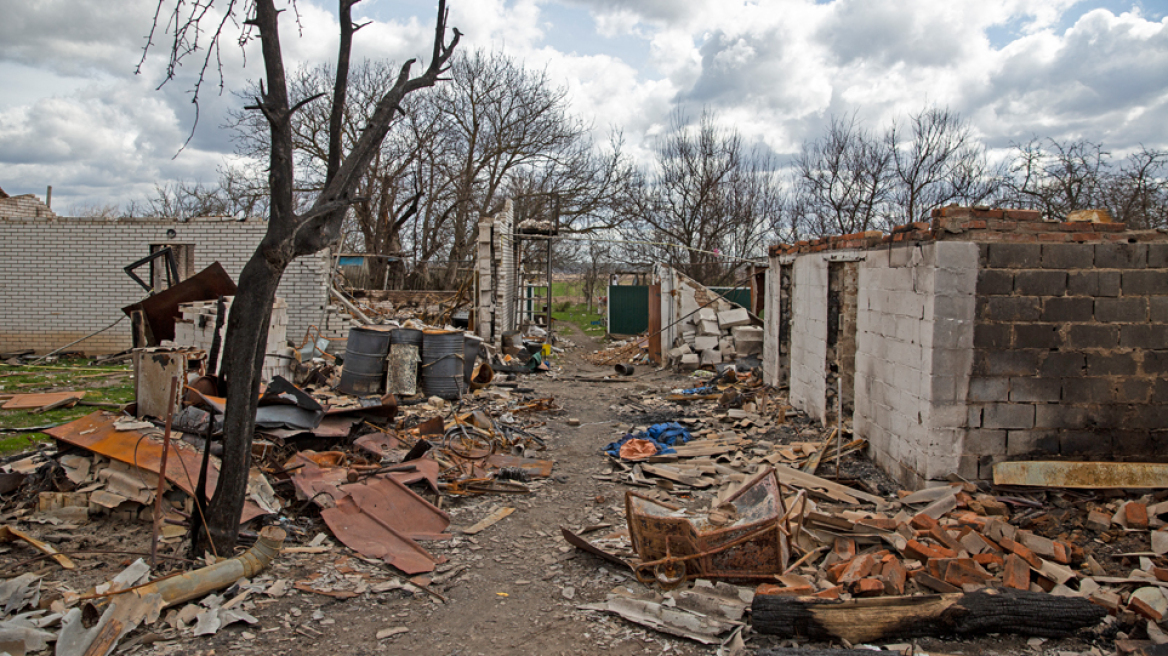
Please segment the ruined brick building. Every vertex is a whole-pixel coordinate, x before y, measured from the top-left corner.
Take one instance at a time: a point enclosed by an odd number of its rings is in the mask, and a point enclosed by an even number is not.
[[[30,348],[44,354],[109,325],[123,315],[121,308],[141,300],[146,293],[122,269],[165,245],[174,247],[181,277],[191,276],[217,260],[235,280],[268,228],[264,219],[239,220],[232,217],[202,217],[185,221],[137,218],[83,218],[59,216],[32,194],[0,199],[0,353]],[[288,338],[294,341],[302,340],[308,326],[335,319],[337,315],[325,312],[329,298],[327,288],[330,254],[326,251],[295,260],[285,273],[277,292],[288,304]],[[92,354],[120,352],[132,344],[129,320],[78,345],[76,349]]]
[[[886,236],[877,231],[771,247],[766,316],[765,370],[771,384],[789,385],[792,404],[820,420],[833,421],[838,403],[851,419],[856,436],[868,439],[873,460],[905,485],[920,486],[955,473],[968,479],[990,479],[995,462],[1019,459],[1083,459],[1161,461],[1168,459],[1168,233],[1127,230],[1123,224],[1048,222],[1034,211],[949,208],[935,211],[932,222],[903,225]]]

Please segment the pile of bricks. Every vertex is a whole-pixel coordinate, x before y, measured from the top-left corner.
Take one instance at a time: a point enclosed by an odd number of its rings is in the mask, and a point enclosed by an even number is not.
[[[679,344],[668,352],[670,358],[681,370],[690,370],[732,361],[741,357],[762,355],[764,333],[763,328],[751,325],[752,321],[746,309],[738,308],[718,312],[710,307],[700,309],[681,325]]]
[[[1086,598],[1116,615],[1129,612],[1153,622],[1160,622],[1168,612],[1168,595],[1160,599],[1159,584],[1168,581],[1163,554],[1168,548],[1168,531],[1160,517],[1168,515],[1168,502],[1148,505],[1149,498],[1122,501],[1090,510],[1084,526],[1103,537],[1105,530],[1136,536],[1150,530],[1151,550],[1140,568],[1125,578],[1108,576],[1103,567],[1077,544],[1045,537],[1011,524],[1010,508],[995,496],[979,493],[977,486],[967,483],[903,494],[894,518],[883,512],[844,511],[830,514],[822,508],[805,520],[810,529],[830,527],[837,536],[819,565],[802,567],[801,573],[781,576],[778,584],[762,584],[755,594],[816,596],[830,599],[890,595],[966,592],[987,587],[1002,587]],[[1150,586],[1156,595],[1143,591]]]
[[[165,342],[163,346],[191,346],[210,353],[214,339],[218,307],[217,301],[200,301],[180,305],[180,316],[175,325],[175,339],[171,342]],[[265,357],[261,380],[266,383],[276,375],[291,379],[291,368],[294,362],[292,350],[287,343],[288,308],[283,298],[276,298],[271,313]],[[226,297],[224,322],[220,334],[221,344],[215,370],[220,372],[224,353],[222,339],[226,337],[232,297]]]

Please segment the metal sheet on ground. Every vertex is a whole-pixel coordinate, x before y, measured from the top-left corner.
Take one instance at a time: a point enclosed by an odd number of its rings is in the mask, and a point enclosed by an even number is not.
[[[1101,462],[1026,461],[996,463],[993,468],[994,485],[1009,485],[1093,489],[1113,488],[1136,489],[1153,489],[1168,488],[1168,463]]]
[[[127,464],[158,474],[161,470],[163,446],[160,439],[147,437],[139,430],[119,431],[113,426],[117,417],[101,410],[67,424],[44,431],[56,439]],[[194,495],[201,464],[202,455],[197,449],[179,439],[171,439],[165,478],[189,495]],[[207,476],[207,495],[213,495],[219,475],[219,460],[212,455]],[[249,499],[245,503],[241,519],[242,523],[266,513],[254,502]]]

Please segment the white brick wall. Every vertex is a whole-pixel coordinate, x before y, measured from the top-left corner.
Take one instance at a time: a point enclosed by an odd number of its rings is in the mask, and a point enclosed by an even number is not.
[[[193,243],[196,272],[218,260],[232,277],[236,279],[267,228],[262,220],[238,221],[228,217],[206,217],[184,222],[147,219],[29,218],[8,216],[0,206],[0,351],[34,348],[40,353],[52,350],[106,326],[122,316],[121,308],[142,299],[144,291],[124,273],[123,267],[149,254],[150,244],[171,243]],[[299,343],[309,325],[319,323],[327,301],[325,282],[330,265],[327,252],[295,260],[285,273],[277,294],[288,302],[288,339]],[[74,347],[89,353],[110,353],[131,347],[131,333],[128,319],[113,328]],[[176,230],[177,237],[167,238],[168,229]]]
[[[828,264],[823,255],[817,253],[798,257],[793,265],[790,373],[790,400],[793,406],[802,410],[812,417],[822,421],[826,415],[826,394],[827,320]],[[767,315],[775,314],[777,319],[778,297],[772,296],[773,304],[768,303],[768,308],[776,308],[775,313],[768,310]],[[767,339],[776,339],[778,334],[767,331]]]
[[[764,379],[767,384],[774,386],[780,385],[781,379],[781,365],[780,342],[781,316],[780,307],[781,297],[781,258],[777,256],[769,257],[769,266],[765,278],[764,348],[763,357],[763,365]]]
[[[857,326],[856,383],[854,425],[856,435],[870,440],[871,454],[879,465],[903,483],[914,486],[961,471],[965,415],[964,402],[972,360],[972,341],[977,269],[977,245],[955,241],[869,250],[860,266]]]

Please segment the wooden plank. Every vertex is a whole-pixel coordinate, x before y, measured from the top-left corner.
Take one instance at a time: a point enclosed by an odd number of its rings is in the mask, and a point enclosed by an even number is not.
[[[49,555],[60,565],[65,569],[72,570],[76,567],[72,560],[63,554],[60,554],[55,548],[20,531],[10,526],[0,526],[0,542],[4,542],[13,541],[19,539],[45,554]]]
[[[860,500],[882,506],[888,503],[885,499],[856,489],[833,482],[781,464],[775,464],[774,467],[781,483],[802,487],[821,490],[837,500],[848,503],[855,503]]]
[[[85,391],[69,391],[65,392],[41,393],[35,394],[19,394],[15,395],[3,405],[3,410],[26,409],[35,409],[73,399],[80,399],[85,395]]]
[[[1032,461],[999,462],[993,466],[994,485],[1007,485],[1087,489],[1121,488],[1128,489],[1155,489],[1168,488],[1168,464],[1160,463]]]
[[[462,533],[469,535],[474,535],[488,528],[513,513],[516,509],[513,507],[502,507],[497,509],[486,517],[470,527],[462,530]]]

